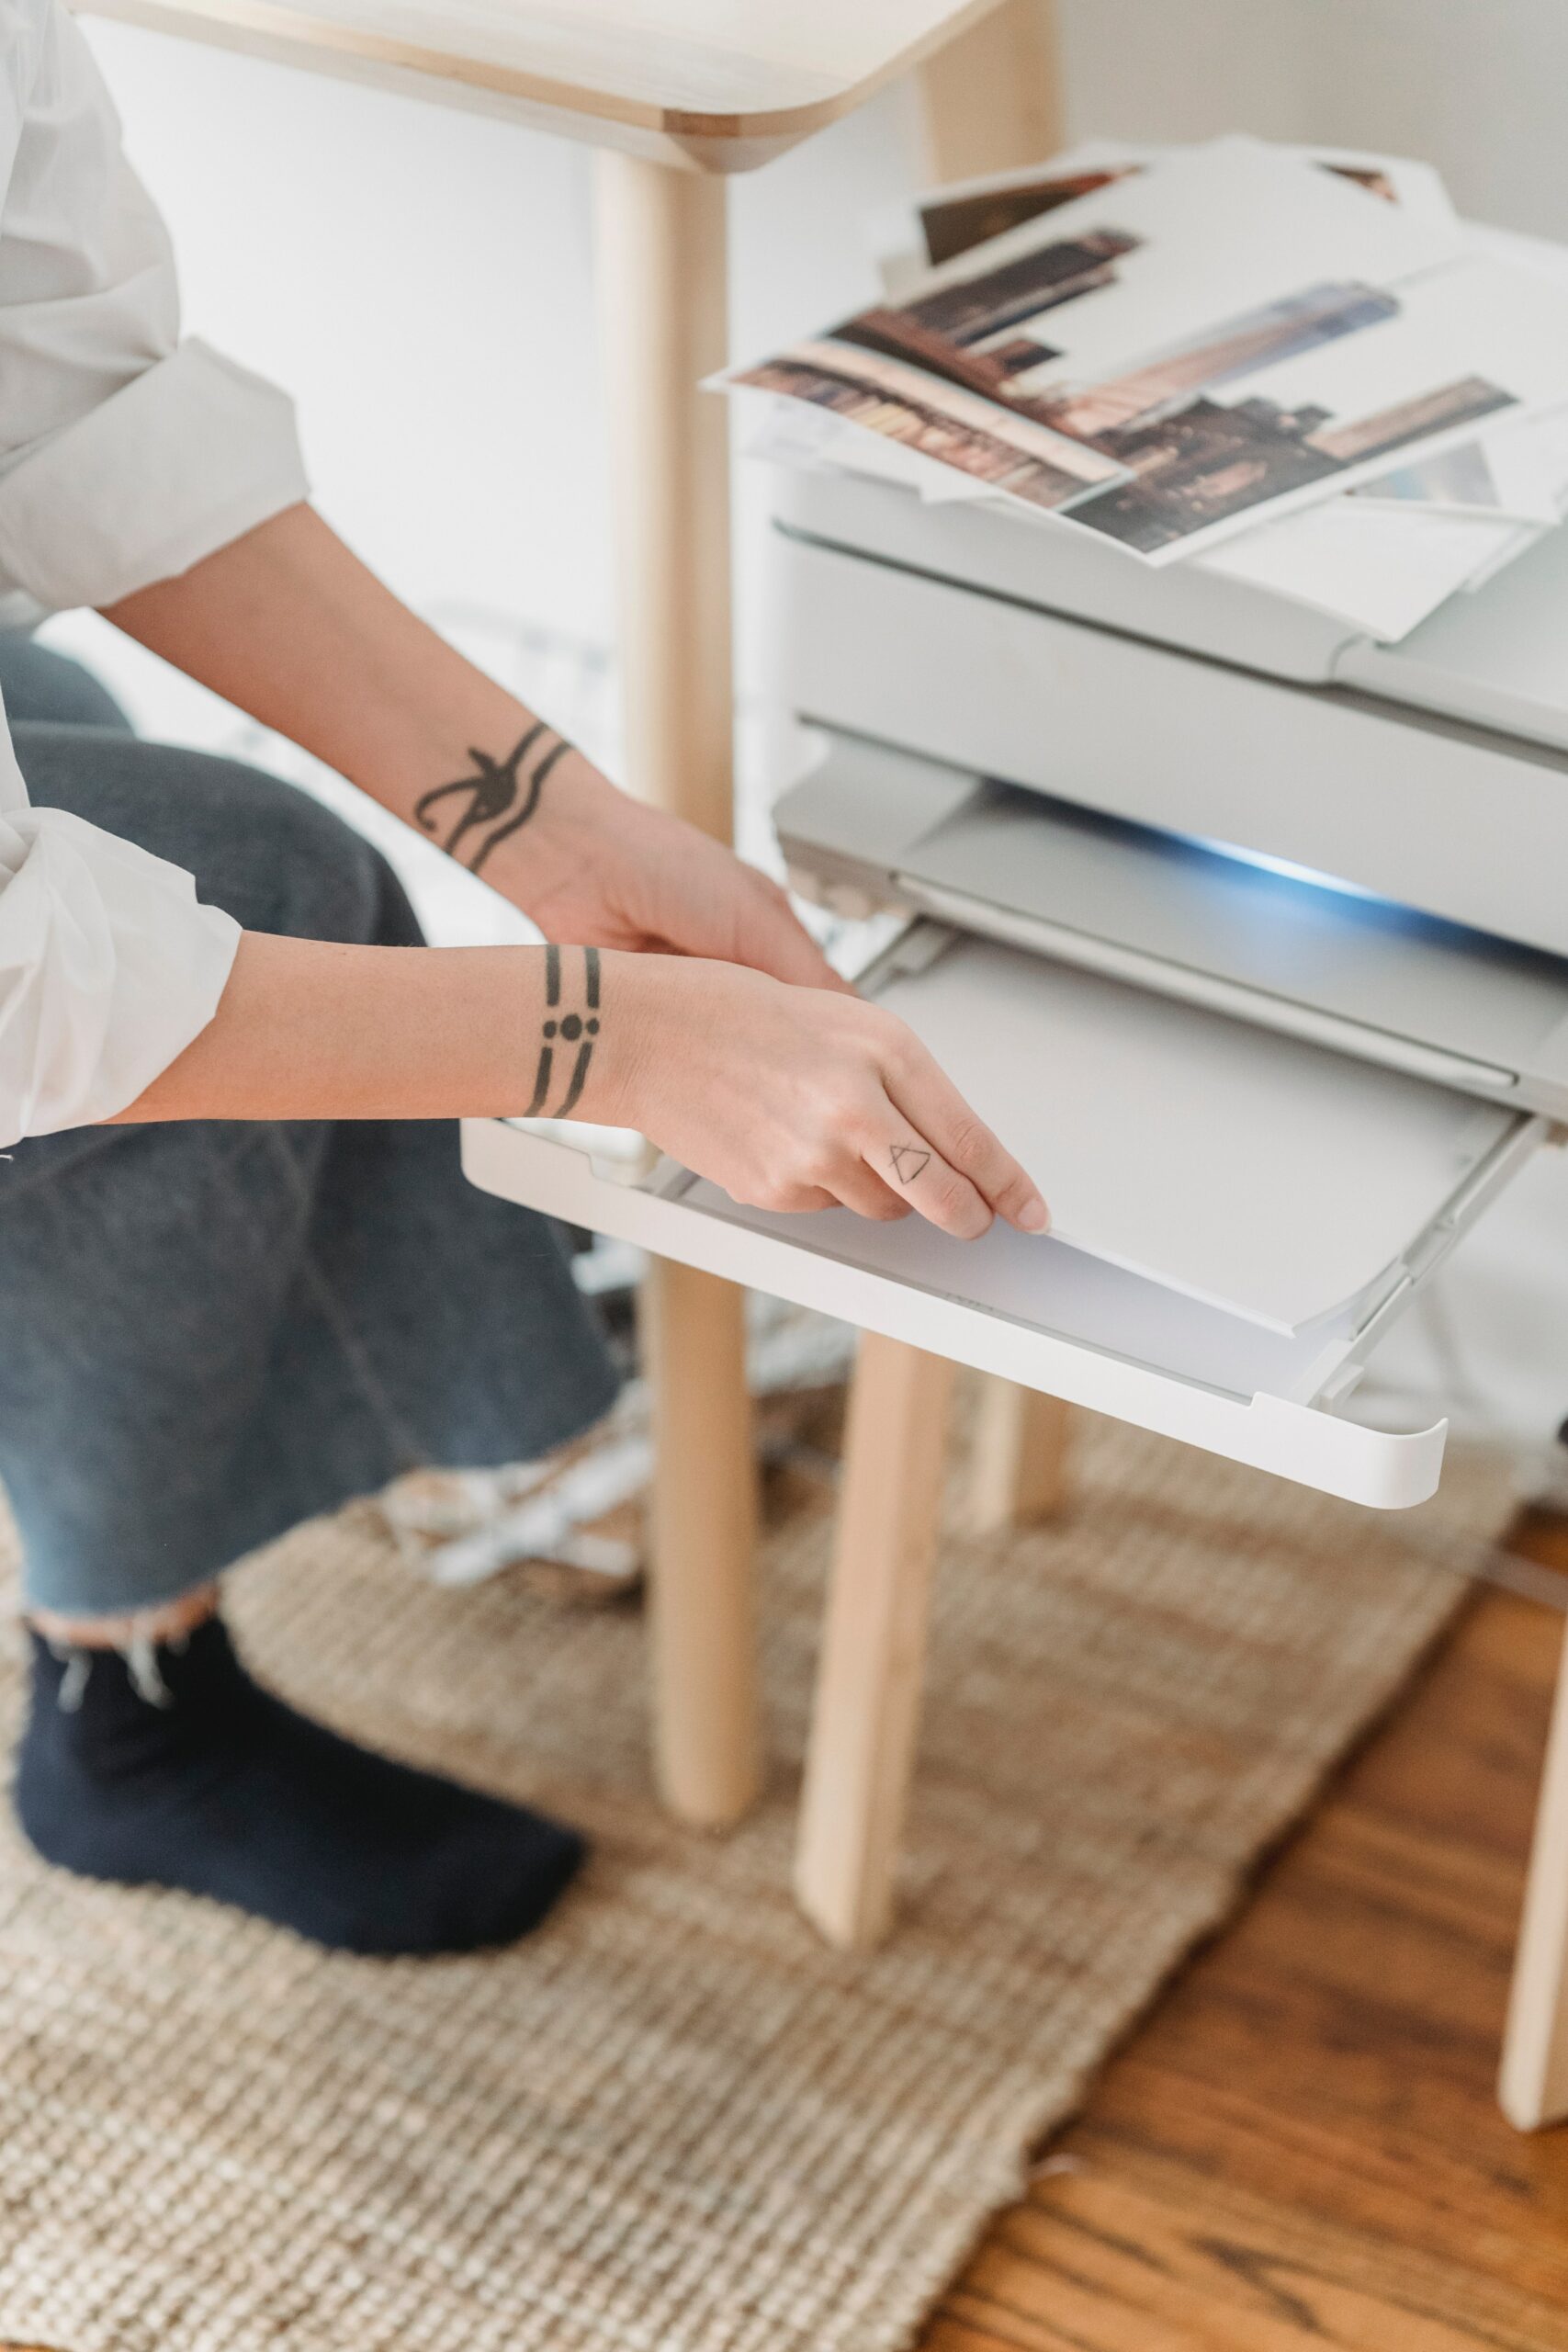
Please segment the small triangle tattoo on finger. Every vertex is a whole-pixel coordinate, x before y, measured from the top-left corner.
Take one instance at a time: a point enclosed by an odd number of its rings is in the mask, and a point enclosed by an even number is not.
[[[902,1184],[908,1185],[920,1173],[931,1158],[931,1150],[909,1145],[895,1145],[889,1148],[889,1159],[895,1173]]]

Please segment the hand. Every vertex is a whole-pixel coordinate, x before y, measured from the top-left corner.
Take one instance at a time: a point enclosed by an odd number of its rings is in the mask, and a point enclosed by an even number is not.
[[[877,1222],[918,1213],[961,1239],[979,1238],[998,1214],[1024,1232],[1043,1232],[1049,1220],[1032,1181],[952,1086],[915,1035],[897,1017],[848,993],[784,986],[759,973],[712,961],[616,957],[604,971],[606,1044],[614,1036],[613,1101],[602,1094],[582,1114],[623,1120],[745,1205],[799,1212],[841,1204]]]
[[[484,877],[523,910],[551,940],[606,948],[671,953],[746,966],[784,982],[842,993],[850,992],[797,920],[783,889],[695,828],[619,792],[580,753],[572,750],[551,775],[535,816],[484,866]]]

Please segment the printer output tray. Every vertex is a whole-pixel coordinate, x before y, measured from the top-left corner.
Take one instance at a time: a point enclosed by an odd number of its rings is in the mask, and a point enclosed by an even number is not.
[[[463,1131],[464,1169],[477,1185],[544,1213],[1018,1382],[1368,1505],[1397,1508],[1422,1500],[1438,1484],[1446,1426],[1390,1432],[1340,1416],[1371,1348],[1438,1262],[1544,1137],[1548,1122],[1518,1112],[1496,1112],[1450,1193],[1427,1204],[1378,1282],[1300,1329],[1277,1329],[1051,1238],[1027,1238],[999,1225],[976,1244],[957,1243],[916,1217],[894,1226],[874,1225],[841,1210],[789,1217],[734,1204],[718,1188],[670,1159],[620,1161],[594,1131],[547,1122],[467,1121]],[[919,922],[862,978],[868,994],[890,993],[953,936],[943,926]],[[961,1052],[947,1056],[954,1081],[966,1084]]]

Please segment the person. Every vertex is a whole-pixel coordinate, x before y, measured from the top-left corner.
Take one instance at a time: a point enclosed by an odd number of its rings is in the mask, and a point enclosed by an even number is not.
[[[624,796],[554,729],[438,639],[362,566],[310,503],[287,398],[179,328],[172,255],[84,40],[58,0],[0,0],[0,622],[93,605],[128,635],[341,772],[525,910],[547,945],[429,949],[390,870],[357,834],[299,791],[244,765],[139,741],[85,674],[14,637],[5,663],[14,733],[0,735],[0,1467],[22,1538],[32,1684],[14,1793],[22,1828],[47,1860],[109,1881],[166,1884],[222,1898],[333,1947],[413,1954],[507,1941],[545,1917],[582,1853],[571,1829],[353,1747],[284,1705],[249,1677],[222,1623],[220,1573],[248,1550],[414,1465],[476,1466],[544,1455],[604,1413],[614,1376],[550,1227],[463,1183],[452,1122],[458,1114],[546,1114],[634,1126],[744,1202],[799,1212],[839,1202],[874,1220],[919,1213],[953,1236],[1046,1222],[1038,1192],[908,1031],[840,982],[773,885],[694,831]]]

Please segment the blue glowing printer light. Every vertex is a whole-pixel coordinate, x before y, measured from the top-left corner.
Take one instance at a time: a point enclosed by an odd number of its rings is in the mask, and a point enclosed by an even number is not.
[[[1399,903],[1354,883],[1262,852],[1223,841],[1179,833],[1172,837],[1191,848],[1322,891],[1392,908]]]

